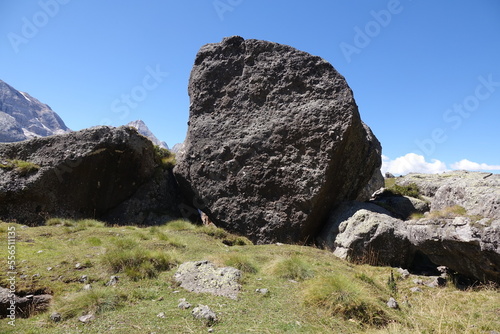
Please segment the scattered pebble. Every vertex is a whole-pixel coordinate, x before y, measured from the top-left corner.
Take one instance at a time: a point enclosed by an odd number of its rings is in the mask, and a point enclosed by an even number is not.
[[[398,309],[399,307],[399,306],[397,302],[394,298],[391,297],[387,303],[387,306],[390,308],[394,309]]]
[[[54,322],[60,322],[62,319],[62,317],[60,313],[53,313],[50,315],[50,319]]]
[[[185,298],[183,298],[179,299],[179,301],[178,308],[183,309],[189,309],[192,305],[188,302],[187,302]]]
[[[414,293],[420,293],[424,291],[419,287],[413,287],[409,289],[411,290],[410,291]]]
[[[86,291],[92,290],[92,288],[90,284],[87,284],[83,286],[83,290]]]
[[[161,318],[165,318],[166,316],[164,312],[162,312],[156,315],[158,316],[156,317]]]
[[[91,313],[88,314],[80,317],[78,319],[80,322],[87,323],[95,319],[95,316]]]
[[[267,295],[269,292],[270,291],[266,288],[260,288],[262,289],[257,289],[254,291],[263,295]]]
[[[116,285],[119,280],[119,276],[111,276],[109,281],[106,284],[106,286],[112,286]]]
[[[81,269],[83,267],[81,263],[76,263],[75,265],[75,269]]]

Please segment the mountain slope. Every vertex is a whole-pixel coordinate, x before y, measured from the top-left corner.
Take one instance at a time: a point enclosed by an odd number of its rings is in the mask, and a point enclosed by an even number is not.
[[[168,145],[163,141],[160,141],[150,130],[145,123],[141,120],[137,120],[129,123],[125,126],[130,126],[136,128],[139,133],[145,136],[150,139],[153,143],[154,144],[160,147],[167,149],[169,149]]]
[[[60,117],[47,105],[40,102],[40,101],[26,93],[18,91],[0,79],[0,142],[15,142],[33,138],[65,133],[71,131],[64,123]]]

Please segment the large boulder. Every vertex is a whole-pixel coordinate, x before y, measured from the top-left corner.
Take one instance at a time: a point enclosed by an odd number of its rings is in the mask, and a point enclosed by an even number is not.
[[[339,257],[353,261],[396,266],[406,268],[412,268],[419,267],[422,257],[429,260],[437,266],[445,266],[462,275],[484,282],[492,281],[500,284],[500,220],[489,218],[485,218],[477,221],[470,217],[462,216],[451,218],[441,217],[404,221],[393,217],[390,212],[372,203],[346,202],[333,211],[328,223],[318,238],[319,243],[331,250]]]
[[[354,262],[367,263],[374,265],[388,265],[400,267],[405,267],[411,262],[414,252],[404,231],[401,227],[405,222],[391,216],[390,212],[380,206],[370,203],[350,201],[343,203],[333,211],[318,240],[321,245],[330,250],[337,256]]]
[[[147,138],[139,134],[135,129],[127,127],[114,128],[108,127],[97,127],[63,135],[39,138],[17,143],[0,144],[0,219],[32,225],[41,224],[49,217],[92,218],[100,219],[114,223],[128,223],[147,224],[171,217],[179,217],[179,196],[171,169],[163,167],[157,150]]]
[[[310,241],[326,221],[330,209],[342,200],[355,199],[381,164],[381,148],[377,139],[361,121],[351,90],[342,76],[325,60],[285,45],[257,40],[245,40],[240,37],[229,37],[220,43],[204,45],[197,54],[189,83],[189,93],[191,100],[188,134],[174,172],[183,193],[217,225],[242,234],[259,243]]]

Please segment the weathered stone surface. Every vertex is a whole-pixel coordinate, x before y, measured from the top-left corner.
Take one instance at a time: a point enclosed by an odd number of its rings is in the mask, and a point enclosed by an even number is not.
[[[418,185],[422,194],[431,198],[431,210],[439,210],[456,205],[464,207],[469,215],[477,215],[490,218],[500,218],[500,174],[483,173],[479,172],[454,171],[440,174],[409,174],[403,177],[397,178],[397,184],[404,185],[414,183]]]
[[[180,286],[189,291],[199,293],[209,293],[218,296],[222,296],[236,299],[241,288],[239,281],[241,275],[241,271],[232,267],[216,268],[214,264],[208,261],[197,261],[195,262],[187,262],[180,265],[174,276],[175,280],[180,283]]]
[[[438,265],[443,265],[463,275],[483,281],[491,281],[500,282],[500,220],[485,219],[475,223],[468,217],[457,217],[452,219],[422,219],[415,221],[410,221],[403,224],[409,241],[416,249],[428,256],[431,261]]]
[[[198,52],[189,82],[189,93],[191,100],[189,126],[183,153],[179,154],[174,172],[184,194],[218,226],[240,233],[259,243],[311,241],[324,224],[333,205],[344,200],[355,199],[381,164],[381,149],[378,140],[361,121],[353,95],[344,78],[325,60],[287,46],[259,40],[245,40],[240,37],[229,37],[220,43],[204,45]]]
[[[430,210],[429,203],[423,200],[408,196],[403,196],[394,194],[386,189],[382,188],[377,192],[375,197],[372,202],[373,203],[383,207],[390,211],[392,215],[398,218],[405,220],[409,218],[412,214],[417,213],[423,214]]]
[[[26,318],[40,312],[46,311],[49,307],[52,299],[52,295],[46,294],[19,296],[16,294],[11,294],[9,289],[0,287],[0,318],[4,318],[10,315],[14,315],[16,317]],[[12,305],[16,305],[15,306],[15,313],[11,313],[14,308]]]
[[[417,253],[426,255],[436,266],[445,266],[462,275],[484,282],[491,281],[500,282],[500,220],[487,218],[475,222],[471,217],[441,218],[425,218],[417,220],[404,221],[391,217],[389,212],[382,208],[370,203],[345,202],[333,212],[328,224],[318,241],[334,252],[339,257],[356,261],[364,260],[374,264],[387,264],[409,268],[413,267]]]
[[[199,304],[196,308],[193,309],[192,314],[195,319],[202,320],[210,324],[217,321],[218,319],[216,313],[213,311],[206,305]]]
[[[331,250],[338,257],[356,262],[368,262],[372,264],[379,264],[406,267],[413,257],[411,246],[405,234],[401,232],[401,226],[404,222],[391,216],[390,212],[374,204],[351,201],[343,203],[334,211],[319,238],[319,243]]]
[[[0,144],[0,163],[5,164],[10,160],[22,160],[37,164],[40,168],[28,173],[23,173],[11,168],[0,168],[0,218],[7,221],[12,220],[29,225],[41,224],[49,217],[94,218],[114,223],[143,224],[154,223],[156,219],[163,221],[172,216],[181,217],[178,209],[179,195],[172,173],[161,166],[152,143],[134,129],[127,127],[114,128],[106,127],[97,127],[63,135],[39,138],[17,143]]]
[[[358,201],[366,201],[370,200],[373,194],[378,190],[384,187],[385,181],[380,170],[380,169],[377,168],[372,176],[372,177],[367,184],[361,191],[356,199]]]

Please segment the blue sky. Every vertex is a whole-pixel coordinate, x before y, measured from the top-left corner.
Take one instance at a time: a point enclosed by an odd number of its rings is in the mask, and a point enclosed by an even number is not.
[[[0,2],[0,79],[50,105],[73,130],[104,124],[118,126],[137,119],[143,119],[156,136],[170,145],[183,141],[187,128],[189,105],[187,90],[189,74],[197,51],[203,44],[217,42],[226,36],[236,35],[287,44],[326,59],[344,76],[353,90],[363,121],[371,127],[383,146],[384,168],[398,175],[412,171],[437,172],[454,169],[470,169],[500,172],[500,2],[496,0],[465,1],[461,0],[426,1],[420,0],[349,1],[339,0],[296,1],[272,0],[159,0],[137,1],[51,0],[28,1],[4,0]]]

